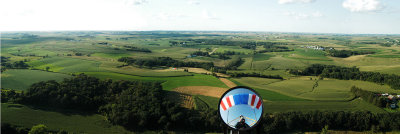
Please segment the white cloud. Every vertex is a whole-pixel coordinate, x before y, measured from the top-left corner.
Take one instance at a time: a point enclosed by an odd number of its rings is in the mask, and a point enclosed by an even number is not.
[[[221,18],[217,17],[218,16],[214,13],[210,12],[207,10],[203,10],[202,15],[203,18],[205,19],[209,19],[216,20]]]
[[[284,15],[293,17],[298,20],[304,19],[308,19],[315,18],[323,17],[323,14],[321,12],[317,11],[312,13],[308,13],[292,12],[285,12]]]
[[[352,12],[370,12],[379,11],[385,7],[380,3],[380,1],[378,0],[345,0],[342,4],[343,7],[351,11]]]
[[[316,1],[314,0],[278,0],[278,3],[281,4],[285,4],[300,3],[311,3]]]
[[[130,5],[139,5],[144,4],[149,2],[146,0],[125,0],[125,4]]]
[[[193,5],[199,5],[201,3],[197,0],[189,0],[188,3],[188,4]]]

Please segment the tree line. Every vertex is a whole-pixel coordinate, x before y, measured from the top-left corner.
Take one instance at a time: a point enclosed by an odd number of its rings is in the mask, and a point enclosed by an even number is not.
[[[185,62],[177,60],[175,60],[169,57],[160,57],[145,59],[140,59],[129,57],[122,57],[118,59],[118,61],[128,63],[126,64],[133,65],[149,67],[158,67],[162,66],[169,67],[190,67],[201,68],[212,71],[213,72],[224,73],[228,70],[237,70],[237,67],[243,64],[244,60],[241,58],[237,56],[238,57],[233,57],[226,65],[225,67],[220,67],[214,66],[213,62]]]
[[[228,59],[232,59],[228,56],[233,55],[242,55],[245,53],[243,52],[228,51],[225,51],[223,52],[215,52],[211,55],[217,55],[219,59],[227,60]]]
[[[263,46],[263,48],[264,48],[266,49],[257,51],[258,53],[273,52],[280,52],[295,51],[292,49],[287,48],[289,47],[283,46],[277,46],[280,45],[287,45],[287,43],[277,42],[260,42],[259,44]]]
[[[380,96],[376,95],[378,94],[371,91],[363,90],[360,88],[353,86],[350,91],[356,96],[354,97],[361,97],[363,100],[368,102],[378,107],[382,108],[389,107],[389,103],[390,104],[387,98]]]
[[[284,79],[279,75],[267,75],[260,73],[253,72],[251,73],[235,72],[228,72],[227,74],[233,77],[258,77],[263,78],[278,79]]]
[[[192,67],[203,68],[208,70],[215,66],[214,65],[213,62],[186,62],[175,60],[169,57],[159,57],[147,59],[140,59],[129,57],[122,57],[118,59],[118,61],[123,62],[124,62],[131,65],[132,64],[139,66],[152,67],[166,66],[167,67]]]
[[[26,61],[16,61],[12,63],[9,63],[10,59],[9,61],[9,57],[7,57],[1,56],[1,72],[3,72],[7,69],[25,69],[29,67],[29,65],[24,62]]]
[[[297,75],[310,75],[324,77],[329,78],[333,78],[345,80],[357,80],[368,81],[380,84],[386,84],[390,86],[391,88],[396,89],[400,89],[400,77],[399,75],[391,74],[382,74],[378,72],[372,72],[360,71],[359,68],[355,67],[343,67],[332,65],[313,64],[303,70],[301,70],[289,69],[289,73]]]
[[[359,131],[385,132],[396,131],[400,130],[400,112],[392,113],[372,113],[368,111],[358,111],[354,112],[348,111],[318,111],[302,112],[296,111],[294,112],[289,112],[269,114],[264,114],[263,117],[262,126],[264,129],[263,133],[270,134],[299,131],[305,132],[310,131],[319,131],[327,126],[332,130]]]
[[[130,51],[143,52],[147,53],[151,53],[152,51],[146,48],[141,48],[130,46],[125,46],[127,45],[123,46],[128,49],[125,50]]]
[[[210,57],[208,56],[210,56],[208,52],[196,51],[192,53],[191,54],[191,55],[202,56]]]
[[[360,51],[344,50],[336,50],[332,49],[334,50],[329,50],[327,51],[329,56],[336,57],[344,58],[349,57],[354,55],[358,55],[373,54],[376,52],[372,51]]]

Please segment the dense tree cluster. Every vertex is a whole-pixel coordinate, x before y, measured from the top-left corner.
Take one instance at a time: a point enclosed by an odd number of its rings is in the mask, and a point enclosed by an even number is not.
[[[30,129],[26,128],[20,126],[12,125],[8,123],[1,123],[1,133],[8,134],[28,134],[29,130]]]
[[[242,48],[249,49],[255,50],[256,48],[256,42],[248,42],[239,46]]]
[[[75,53],[75,56],[82,56],[84,54],[80,53]]]
[[[395,43],[381,43],[378,45],[385,47],[390,47]]]
[[[21,94],[12,89],[9,90],[5,89],[2,88],[1,91],[1,102],[4,103],[9,102],[7,101],[15,102],[13,101],[17,101],[19,100],[14,100],[20,98],[20,96]]]
[[[374,82],[380,84],[386,84],[390,86],[391,88],[396,89],[400,89],[400,77],[399,75],[391,74],[382,74],[378,72],[370,72],[360,71],[358,68],[354,67],[349,68],[347,67],[343,67],[331,65],[314,64],[302,70],[296,70],[292,69],[288,71],[292,74],[299,75],[311,75],[324,77],[328,78],[332,78],[348,80],[358,80]]]
[[[210,56],[208,52],[196,51],[191,54],[192,55],[201,56],[205,56],[209,57]]]
[[[284,113],[264,114],[262,124],[264,128],[264,133],[271,134],[287,132],[296,131],[301,131],[305,132],[310,131],[319,131],[326,126],[329,126],[329,129],[336,130],[368,131],[370,130],[375,131],[383,132],[390,131],[395,131],[400,130],[400,113],[381,113],[375,114],[366,111],[350,112],[336,111],[338,112],[328,111],[312,111],[310,112],[288,112]]]
[[[279,49],[276,48],[272,49],[268,49],[256,51],[259,53],[274,52],[282,52],[295,51],[292,49]]]
[[[386,42],[382,42],[384,43],[380,42],[370,41],[358,42],[356,43],[363,44],[377,44],[381,46],[387,47],[391,47],[394,43],[395,45],[395,40],[390,40],[390,38],[386,38],[384,39],[388,41]]]
[[[382,108],[386,107],[389,103],[387,99],[387,98],[380,96],[376,95],[378,94],[370,91],[363,90],[354,86],[352,88],[351,86],[351,91],[356,97],[360,97],[364,100],[374,105]]]
[[[130,51],[143,52],[147,53],[151,53],[152,51],[146,48],[141,48],[130,46],[123,46],[128,49],[125,50]]]
[[[240,57],[236,56],[238,57],[233,57],[231,61],[230,59],[230,62],[226,64],[227,65],[223,68],[226,70],[237,70],[237,69],[240,65],[244,63],[244,60]]]
[[[279,75],[267,75],[260,73],[253,72],[251,73],[235,72],[228,72],[227,74],[233,77],[258,77],[263,78],[278,79],[284,79]]]
[[[225,51],[223,52],[214,52],[213,55],[243,55],[244,53],[243,52],[229,51]]]
[[[212,39],[188,39],[184,40],[174,41],[169,41],[170,45],[171,46],[175,46],[188,47],[198,45],[213,45],[230,46],[238,46],[247,49],[255,49],[257,43],[253,41],[234,41],[230,40]]]
[[[218,58],[220,59],[227,60],[225,59],[230,59],[229,55],[241,55],[245,53],[241,52],[229,51],[226,51],[222,52],[215,52],[211,55],[218,55]]]
[[[360,51],[344,50],[336,50],[332,49],[334,50],[329,50],[327,51],[329,56],[336,57],[344,58],[349,57],[354,55],[358,55],[373,54],[376,52],[372,51]]]
[[[282,52],[293,51],[293,49],[289,49],[289,48],[285,46],[280,46],[283,45],[287,45],[287,43],[277,42],[261,42],[258,44],[264,46],[262,47],[266,49],[257,51],[258,53],[273,52]]]
[[[20,95],[11,95],[14,93],[8,93],[4,99],[18,103],[26,104],[36,106],[42,106],[67,109],[71,109],[95,112],[98,112],[106,117],[108,121],[114,124],[123,126],[130,130],[140,131],[141,130],[175,130],[186,131],[217,132],[221,125],[216,110],[212,110],[198,111],[182,108],[179,103],[167,100],[167,91],[162,90],[161,84],[152,82],[124,81],[100,80],[96,78],[81,74],[63,81],[59,83],[55,81],[49,81],[36,83],[31,86],[26,92],[18,93]]]
[[[122,57],[118,59],[118,61],[127,63],[128,64],[134,64],[138,66],[155,67],[163,66],[170,67],[194,67],[199,68],[210,69],[215,66],[214,65],[212,62],[186,62],[175,60],[169,57],[160,57],[149,59],[139,59],[128,57]]]
[[[23,93],[19,102],[25,104],[47,106],[63,108],[84,110],[88,110],[95,111],[100,106],[105,104],[112,93],[120,91],[125,87],[121,87],[122,83],[109,81],[101,81],[95,77],[91,77],[81,74],[69,79],[65,79],[61,82],[54,81],[54,80],[35,83],[28,88],[26,92]],[[128,83],[131,84],[137,84],[135,83]]]
[[[165,98],[166,95],[159,84],[149,86],[129,88],[116,95],[114,100],[99,109],[100,112],[104,114],[111,123],[124,126],[127,128],[134,130],[149,129],[175,130],[208,132],[217,131],[220,124],[217,112],[213,110],[209,111],[200,111],[188,110],[181,107],[176,103],[171,102]]]
[[[16,61],[12,63],[9,63],[10,59],[9,61],[9,57],[7,57],[1,56],[1,72],[5,71],[7,69],[25,69],[29,67],[30,66],[23,61]]]

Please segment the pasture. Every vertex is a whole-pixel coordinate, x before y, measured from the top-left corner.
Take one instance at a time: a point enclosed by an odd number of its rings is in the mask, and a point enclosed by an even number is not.
[[[65,78],[68,78],[72,76],[64,74],[59,73],[49,72],[38,70],[18,69],[10,69],[6,71],[1,73],[1,86],[2,88],[18,90],[26,90],[31,84],[36,83],[41,81],[45,81],[52,80],[61,81]]]

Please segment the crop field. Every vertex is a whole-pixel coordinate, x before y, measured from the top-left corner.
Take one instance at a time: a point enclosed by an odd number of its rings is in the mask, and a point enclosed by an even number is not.
[[[38,69],[45,70],[46,67],[50,67],[49,71],[60,72],[64,73],[83,72],[97,72],[104,71],[99,68],[101,62],[97,61],[79,59],[75,58],[63,57],[56,57],[52,58],[45,58],[40,60],[32,61],[29,63],[33,68]]]
[[[306,99],[299,98],[286,95],[273,91],[269,90],[262,89],[255,87],[251,85],[249,85],[243,84],[239,82],[235,79],[231,79],[231,81],[235,83],[236,85],[241,86],[247,86],[251,88],[252,88],[257,91],[264,100],[273,101],[305,101]]]
[[[299,111],[312,111],[316,110],[323,111],[354,111],[365,110],[370,111],[375,113],[384,112],[386,112],[384,110],[366,102],[360,99],[356,99],[349,102],[347,101],[342,102],[340,101],[280,101],[264,102],[265,112],[273,113],[274,112],[278,112]]]
[[[318,80],[314,77],[308,76],[310,77],[304,76],[305,77],[292,78],[289,80],[281,80],[262,78],[234,78],[234,80],[243,84],[250,87],[262,89],[277,92],[285,95],[307,99],[312,100],[348,100],[354,97],[349,93],[350,87],[355,86],[359,87],[366,90],[378,92],[378,91],[383,92],[388,92],[399,93],[399,91],[391,89],[388,85],[379,85],[374,83],[361,81],[346,80],[326,79],[322,80]]]
[[[196,108],[200,109],[209,108],[214,109],[218,109],[218,104],[219,98],[212,97],[200,95],[196,95],[195,97],[194,95],[195,99]]]
[[[1,88],[23,91],[36,82],[52,80],[61,81],[65,78],[69,78],[81,73],[102,79],[157,82],[161,83],[163,90],[174,95],[168,95],[167,99],[175,102],[180,100],[184,102],[181,106],[187,109],[203,110],[210,109],[217,110],[219,98],[227,89],[236,86],[247,86],[256,90],[264,100],[265,112],[271,113],[293,111],[369,111],[374,113],[399,112],[399,110],[378,107],[351,93],[350,88],[355,86],[365,90],[380,93],[389,93],[400,94],[400,90],[392,89],[389,85],[357,80],[343,80],[328,78],[321,79],[317,76],[304,76],[293,74],[292,70],[302,70],[314,64],[332,65],[346,67],[356,67],[363,71],[400,75],[400,45],[395,41],[400,39],[399,35],[356,35],[314,34],[231,32],[199,32],[193,31],[177,32],[163,31],[123,32],[109,31],[83,32],[44,32],[4,33],[1,37],[1,53],[2,59]],[[74,113],[46,110],[20,104],[1,103],[2,122],[28,127],[41,123],[45,124],[52,130],[64,130],[77,133],[132,133],[119,126],[109,124],[101,114]],[[343,57],[334,57],[329,48],[339,51],[343,50],[355,53]],[[263,78],[259,75],[270,76],[279,76],[283,79]],[[230,76],[230,73],[243,73],[247,76]],[[159,60],[167,57],[171,58],[166,61]],[[367,53],[356,53],[366,51],[371,53]],[[393,44],[387,47],[388,42]],[[317,47],[326,49],[313,49]]]
[[[152,81],[163,82],[162,87],[166,90],[171,90],[178,87],[185,86],[202,86],[204,85],[216,87],[228,88],[227,86],[218,79],[214,77],[207,75],[199,74],[195,74],[192,76],[172,77],[147,77],[135,76],[123,74],[104,72],[87,72],[84,74],[97,77],[101,79],[105,79],[124,80],[133,80]]]
[[[1,86],[2,88],[20,90],[26,90],[31,84],[36,83],[42,81],[52,80],[61,81],[65,78],[68,78],[72,76],[64,74],[58,73],[49,72],[37,70],[16,69],[11,69],[13,70],[8,70],[2,73],[1,76]]]

